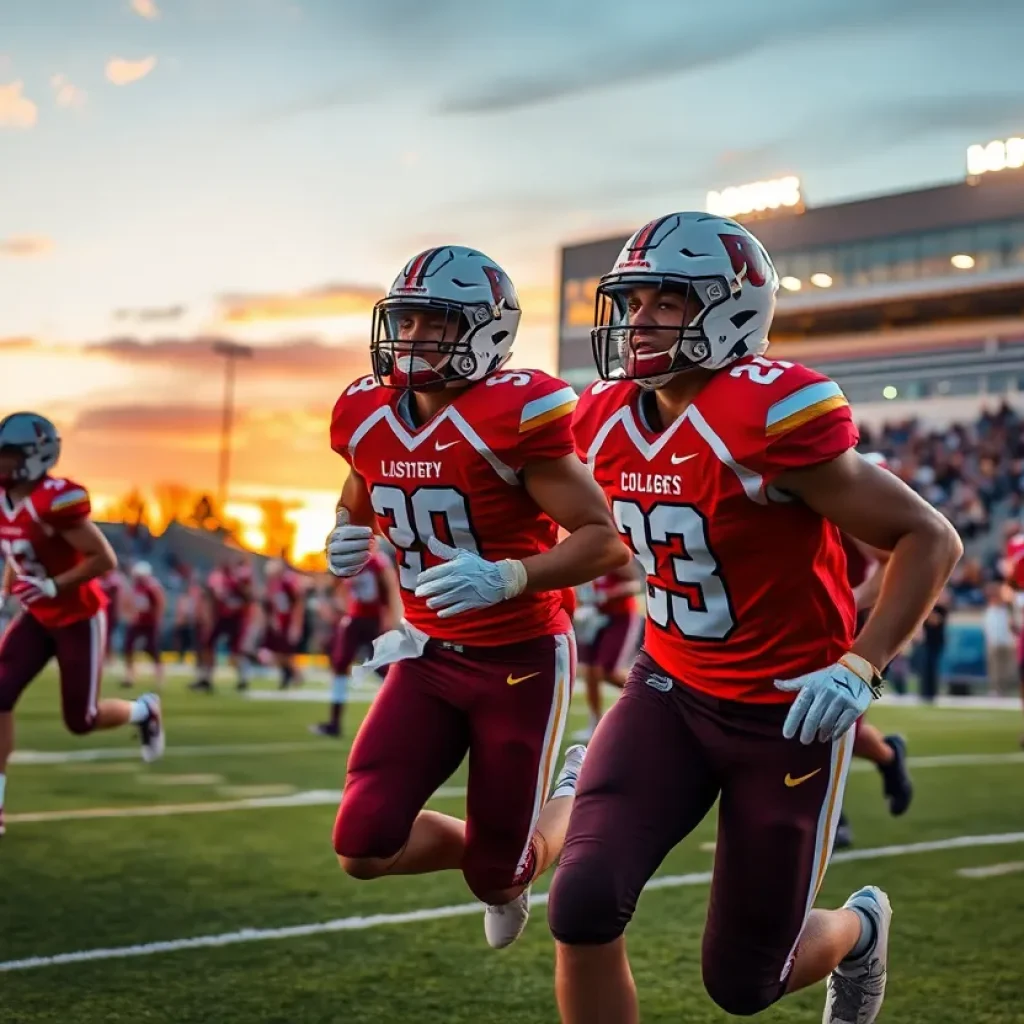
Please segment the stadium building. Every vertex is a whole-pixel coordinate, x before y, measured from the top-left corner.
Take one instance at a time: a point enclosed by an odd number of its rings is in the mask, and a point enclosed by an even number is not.
[[[708,194],[708,209],[734,216],[757,234],[775,260],[781,283],[770,356],[799,360],[835,378],[856,408],[859,421],[869,423],[913,415],[938,421],[974,416],[985,397],[997,400],[1024,392],[1024,165],[1024,141],[1016,139],[970,147],[966,179],[946,185],[819,207],[805,206],[795,177]],[[559,335],[559,373],[580,389],[595,377],[589,340],[598,278],[610,268],[626,237],[615,237],[562,248]]]

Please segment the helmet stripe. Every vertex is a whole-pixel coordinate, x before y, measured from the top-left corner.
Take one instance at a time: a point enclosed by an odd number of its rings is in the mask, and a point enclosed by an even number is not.
[[[422,253],[416,258],[406,276],[405,285],[407,287],[421,286],[426,272],[429,268],[431,262],[439,251],[436,247]]]
[[[668,218],[668,216],[663,216],[652,221],[643,227],[637,235],[632,246],[630,246],[630,250],[636,257],[643,258],[644,254],[657,230]]]

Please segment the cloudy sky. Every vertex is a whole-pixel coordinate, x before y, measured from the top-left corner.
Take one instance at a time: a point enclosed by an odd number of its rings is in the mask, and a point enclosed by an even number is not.
[[[661,212],[703,205],[706,189],[797,172],[810,204],[962,177],[966,145],[1024,131],[1024,5],[1017,0],[797,0],[713,2],[706,0],[519,0],[487,5],[475,0],[0,0],[0,411],[31,405],[53,414],[68,436],[66,469],[105,494],[170,478],[206,488],[215,480],[220,375],[208,339],[233,337],[259,346],[240,382],[235,491],[238,502],[271,491],[299,496],[304,539],[317,539],[341,477],[340,461],[327,450],[325,416],[339,389],[364,367],[369,307],[407,258],[427,245],[450,241],[481,247],[509,269],[527,306],[517,362],[554,369],[556,247],[562,242],[630,228]]]

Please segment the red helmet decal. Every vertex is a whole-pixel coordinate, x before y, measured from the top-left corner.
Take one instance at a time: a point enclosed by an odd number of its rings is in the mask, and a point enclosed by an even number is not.
[[[745,276],[750,283],[756,287],[764,286],[767,282],[769,271],[764,255],[759,246],[749,236],[736,234],[720,234],[719,237],[729,256],[734,272],[739,276]]]

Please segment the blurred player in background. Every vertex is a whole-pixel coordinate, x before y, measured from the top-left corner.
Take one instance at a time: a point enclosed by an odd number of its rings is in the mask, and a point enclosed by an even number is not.
[[[60,456],[61,440],[52,422],[36,413],[19,412],[0,420],[0,551],[4,560],[0,596],[14,595],[23,607],[0,638],[0,835],[4,833],[3,812],[6,784],[6,767],[14,746],[13,710],[22,693],[55,657],[58,666],[64,724],[75,735],[133,724],[139,728],[143,761],[153,761],[163,753],[164,737],[159,696],[147,694],[134,701],[98,699],[105,647],[107,601],[98,579],[116,565],[114,552],[92,519],[89,494],[78,483],[49,476]]]
[[[637,597],[643,584],[634,560],[622,569],[598,578],[590,586],[595,627],[586,642],[580,641],[578,657],[586,688],[586,700],[590,715],[589,726],[577,733],[574,738],[586,741],[590,739],[602,715],[601,683],[607,682],[621,690],[640,646],[644,625],[644,617],[640,611]]]
[[[210,573],[207,583],[212,600],[212,616],[207,618],[207,625],[199,639],[198,677],[189,687],[194,691],[212,693],[212,679],[215,668],[217,644],[224,637],[228,647],[230,661],[237,673],[236,689],[242,691],[248,687],[252,666],[255,661],[254,651],[246,649],[251,636],[250,629],[256,600],[254,579],[251,564],[245,554],[240,553],[227,557],[221,566]]]
[[[166,605],[166,596],[163,586],[155,576],[149,562],[139,561],[131,567],[131,581],[124,598],[126,609],[126,626],[124,646],[125,677],[122,686],[133,687],[135,682],[134,665],[134,654],[141,641],[143,651],[151,658],[157,687],[163,686],[164,674],[161,653],[161,631]]]
[[[396,549],[404,616],[401,626],[378,639],[369,666],[390,664],[389,672],[353,744],[333,841],[343,869],[357,879],[458,869],[476,897],[485,903],[485,936],[494,949],[512,944],[527,925],[530,884],[559,857],[584,748],[571,748],[556,779],[555,768],[574,678],[574,646],[564,590],[626,563],[629,555],[619,539],[602,495],[573,452],[569,423],[577,395],[566,383],[534,370],[505,370],[522,312],[508,276],[482,253],[458,245],[427,250],[410,261],[375,308],[370,350],[374,374],[346,387],[334,410],[331,445],[351,466],[327,548],[329,569],[337,576],[354,577],[371,559],[373,530],[384,533]],[[422,808],[469,755],[466,821]],[[569,534],[559,543],[559,525]]]
[[[99,584],[107,598],[107,626],[104,659],[109,664],[119,647],[119,643],[122,639],[122,614],[128,583],[120,568],[116,566],[99,578]]]
[[[829,859],[852,747],[851,727],[879,691],[883,666],[919,627],[962,551],[953,526],[907,487],[856,454],[857,434],[847,401],[835,383],[803,366],[764,358],[779,279],[761,243],[735,221],[704,213],[679,213],[654,220],[633,234],[599,285],[593,347],[600,378],[581,398],[572,422],[577,449],[605,491],[617,526],[643,565],[649,586],[644,646],[620,697],[597,728],[584,763],[565,847],[550,890],[549,921],[556,940],[556,994],[564,1024],[637,1024],[640,1010],[623,937],[642,889],[665,858],[718,804],[718,835],[702,959],[704,985],[715,1002],[733,1016],[754,1016],[789,993],[829,977],[822,1024],[873,1024],[884,1000],[890,908],[886,894],[872,885],[853,893],[841,910],[812,910]],[[853,595],[845,577],[840,529],[892,554],[883,591],[865,628],[856,638]]]
[[[282,559],[270,559],[265,568],[266,582],[265,602],[266,616],[266,629],[263,642],[281,672],[279,686],[282,690],[290,688],[293,683],[301,684],[301,677],[296,666],[295,657],[302,639],[305,621],[304,581],[302,577],[290,569]]]
[[[1024,609],[1024,530],[1019,522],[1013,521],[1005,525],[1006,543],[1003,563],[1004,577],[1015,592],[1018,612]],[[1017,657],[1022,709],[1024,711],[1024,628],[1018,634],[1018,650]],[[1024,748],[1024,734],[1021,734],[1020,744]]]
[[[341,736],[343,713],[351,680],[352,668],[357,658],[368,656],[378,635],[397,627],[402,617],[402,603],[396,571],[384,555],[375,550],[361,572],[351,577],[338,581],[337,595],[342,608],[336,626],[329,658],[332,675],[331,699],[328,721],[310,726],[310,730],[317,734],[336,738]],[[377,671],[383,677],[387,672],[383,667]]]

